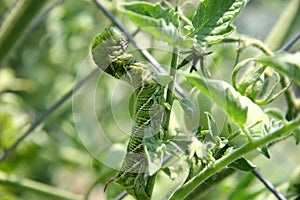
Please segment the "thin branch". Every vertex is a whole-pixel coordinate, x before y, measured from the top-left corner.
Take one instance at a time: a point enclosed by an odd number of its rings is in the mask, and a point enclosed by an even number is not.
[[[120,29],[125,35],[132,44],[137,48],[144,58],[145,58],[161,73],[165,75],[167,75],[167,72],[166,72],[149,52],[141,47],[135,40],[132,36],[127,30],[116,18],[112,13],[108,10],[97,0],[93,0],[94,2],[103,13]],[[179,85],[175,83],[175,89],[176,91],[181,97],[186,98],[187,96],[184,91]]]
[[[296,35],[289,41],[279,50],[280,52],[283,51],[288,51],[300,38],[300,32]]]
[[[265,178],[264,177],[257,169],[253,169],[255,170],[252,170],[252,173],[265,185],[268,189],[269,190],[280,200],[286,200],[286,198],[277,190],[276,189],[271,182],[270,182]]]
[[[115,198],[115,200],[121,200],[127,196],[129,194],[125,191],[122,192],[122,193]]]
[[[64,103],[79,89],[94,75],[96,74],[96,72],[100,69],[96,68],[93,71],[82,80],[79,82],[62,97],[55,103],[41,116],[35,121],[33,122],[29,128],[21,137],[17,139],[15,143],[8,148],[0,158],[0,163],[11,153],[16,149],[21,142],[29,135],[47,118],[57,109]]]

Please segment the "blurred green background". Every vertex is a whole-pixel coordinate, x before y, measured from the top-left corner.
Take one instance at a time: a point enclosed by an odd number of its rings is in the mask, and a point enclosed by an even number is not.
[[[111,24],[91,0],[72,0],[56,1],[52,0],[47,2],[30,24],[23,35],[10,52],[0,64],[0,155],[26,131],[31,123],[44,113],[70,89],[81,78],[96,66],[89,62],[90,47],[95,35]],[[21,178],[29,179],[84,196],[95,181],[100,177],[100,183],[92,191],[90,199],[106,199],[102,191],[104,183],[115,175],[116,171],[110,169],[93,157],[93,150],[83,145],[73,117],[72,101],[71,99],[64,104],[28,137],[21,143],[17,149],[0,164],[0,171]],[[286,6],[289,1],[285,0],[276,0],[272,1],[264,0],[256,0],[249,3],[235,23],[238,32],[260,39],[264,40]],[[292,173],[300,163],[300,150],[292,137],[271,147],[271,160],[259,156],[254,161],[258,168],[268,179],[275,184],[283,183],[293,177]],[[127,137],[112,121],[111,106],[111,90],[117,87],[115,82],[104,75],[96,89],[96,109],[100,125],[104,132],[110,132],[109,140],[121,149],[125,147]],[[202,199],[243,199],[243,194],[265,191],[264,186],[250,174],[236,173],[231,177],[226,179],[212,191],[208,191]],[[17,199],[56,199],[29,190],[7,185],[0,182],[0,199],[12,200]],[[214,58],[215,62],[224,62],[225,67],[227,63],[231,68],[224,70],[223,78],[228,81],[235,56],[235,46],[229,45],[222,45],[217,49],[220,53]],[[12,0],[0,0],[0,19],[1,29],[3,23],[15,10],[15,5],[19,2]],[[101,1],[126,27],[133,28],[132,24],[118,9],[118,5],[124,1]],[[189,18],[192,14],[199,1],[179,1],[180,7]],[[124,120],[124,130],[130,129],[130,120],[125,120],[128,110],[121,108],[125,106],[120,103],[120,109],[116,109],[120,116],[120,122]],[[286,36],[283,43],[289,40],[300,28],[300,13],[298,18]],[[249,187],[234,194],[230,192],[239,186],[240,180],[249,181]],[[113,196],[121,192],[121,188],[114,185],[108,192],[108,196]],[[276,199],[269,192],[263,193],[254,199]],[[157,58],[161,63],[168,63],[171,58],[161,56]],[[100,147],[109,145],[100,140],[94,143]],[[285,105],[278,100],[275,104],[279,105],[284,111]],[[299,41],[291,51],[299,50]],[[85,94],[86,88],[80,91],[81,96]],[[87,128],[86,133],[89,138],[89,130],[96,130]],[[105,151],[98,155],[106,157]],[[98,83],[96,77],[93,83]],[[113,105],[118,105],[117,99]],[[142,36],[138,41],[143,42]]]

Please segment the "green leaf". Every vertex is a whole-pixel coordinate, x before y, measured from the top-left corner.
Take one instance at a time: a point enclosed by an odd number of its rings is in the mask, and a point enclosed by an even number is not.
[[[226,101],[226,112],[235,122],[241,126],[243,126],[245,123],[247,119],[248,107],[247,105],[243,105],[243,102],[241,101],[245,100],[248,101],[248,99],[244,99],[242,95],[241,95],[231,87],[225,89]],[[244,103],[248,104],[251,102],[246,102]]]
[[[296,54],[284,53],[276,54],[272,56],[265,56],[257,58],[256,61],[268,66],[279,72],[284,74],[291,78],[300,86],[300,52],[294,53]]]
[[[171,169],[168,167],[164,167],[166,168],[161,168],[161,171],[165,173],[169,178],[172,178],[171,174],[172,175]]]
[[[135,3],[125,4],[122,10],[127,16],[143,30],[153,35],[156,39],[168,42],[170,45],[175,46],[179,48],[187,48],[191,46],[195,43],[194,39],[181,35],[178,30],[178,13],[171,9],[167,9],[163,8],[159,3],[154,5],[149,3],[141,2],[133,2]]]
[[[271,157],[267,146],[265,145],[259,148],[258,149],[259,152],[267,158],[270,159]]]
[[[176,27],[178,27],[179,26],[178,21],[178,13],[176,12],[172,9],[166,9],[162,7],[159,3],[155,4],[153,4],[145,2],[133,2],[129,4],[125,4],[124,7],[127,11],[131,11],[132,12],[140,15],[145,16],[152,18],[158,19],[162,18],[164,19],[166,23],[171,23]]]
[[[251,85],[259,81],[260,77],[264,71],[265,69],[264,65],[259,67],[256,67],[251,70],[244,75],[239,86],[238,91],[242,93],[242,94],[246,94],[246,89]]]
[[[242,157],[238,159],[232,163],[228,165],[228,167],[242,171],[249,172],[247,171],[251,171],[257,167],[249,161],[243,157]]]
[[[215,136],[218,136],[219,134],[219,132],[216,121],[214,119],[211,114],[210,114],[207,112],[204,113],[207,115],[207,119],[208,123],[209,131],[214,140],[215,140]]]
[[[259,106],[254,103],[248,98],[242,95],[237,91],[229,84],[223,81],[219,80],[206,79],[198,75],[189,74],[185,73],[185,76],[191,84],[195,86],[201,90],[204,94],[218,105],[235,123],[241,127],[247,127],[250,131],[251,135],[261,136],[264,132],[265,128],[269,126],[269,121],[268,117]]]
[[[205,0],[201,1],[194,16],[192,20],[195,30],[191,34],[192,36],[197,35],[197,39],[202,45],[216,43],[224,39],[228,35],[235,29],[231,24],[236,18],[244,7],[248,0]]]
[[[216,140],[215,144],[216,142],[215,148],[220,149],[221,149],[227,145],[228,144],[228,140],[223,138],[217,137],[216,136]]]
[[[191,118],[194,116],[196,109],[195,105],[188,99],[187,98],[183,98],[179,100],[179,102],[186,115]]]
[[[264,109],[265,113],[275,118],[275,119],[284,120],[285,120],[285,117],[283,112],[279,108],[273,107],[269,107]]]
[[[228,134],[231,135],[233,134],[233,132],[232,128],[230,124],[227,124],[227,126]]]

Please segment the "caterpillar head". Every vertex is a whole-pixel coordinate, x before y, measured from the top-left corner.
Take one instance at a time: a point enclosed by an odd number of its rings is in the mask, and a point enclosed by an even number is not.
[[[110,65],[113,60],[124,53],[127,47],[127,41],[124,36],[117,28],[113,27],[111,27],[104,29],[104,30],[101,34],[97,35],[93,42],[92,49],[93,58],[95,62],[98,66],[99,67],[105,71],[106,71],[106,68]]]

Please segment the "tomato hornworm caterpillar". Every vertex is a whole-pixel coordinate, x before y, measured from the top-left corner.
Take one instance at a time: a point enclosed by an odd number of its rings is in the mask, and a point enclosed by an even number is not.
[[[105,189],[109,183],[115,181],[125,188],[127,192],[137,199],[150,199],[152,190],[147,184],[147,180],[145,179],[145,175],[149,175],[149,163],[145,145],[145,137],[152,138],[158,141],[159,137],[159,131],[163,122],[163,106],[165,102],[164,95],[164,91],[165,87],[157,81],[157,75],[150,73],[146,65],[133,58],[132,54],[125,53],[127,46],[127,42],[119,31],[115,28],[110,27],[106,29],[95,38],[92,49],[93,58],[95,62],[101,69],[115,78],[124,80],[134,88],[134,111],[132,131],[127,148],[127,152],[119,173],[117,177],[107,182]]]

